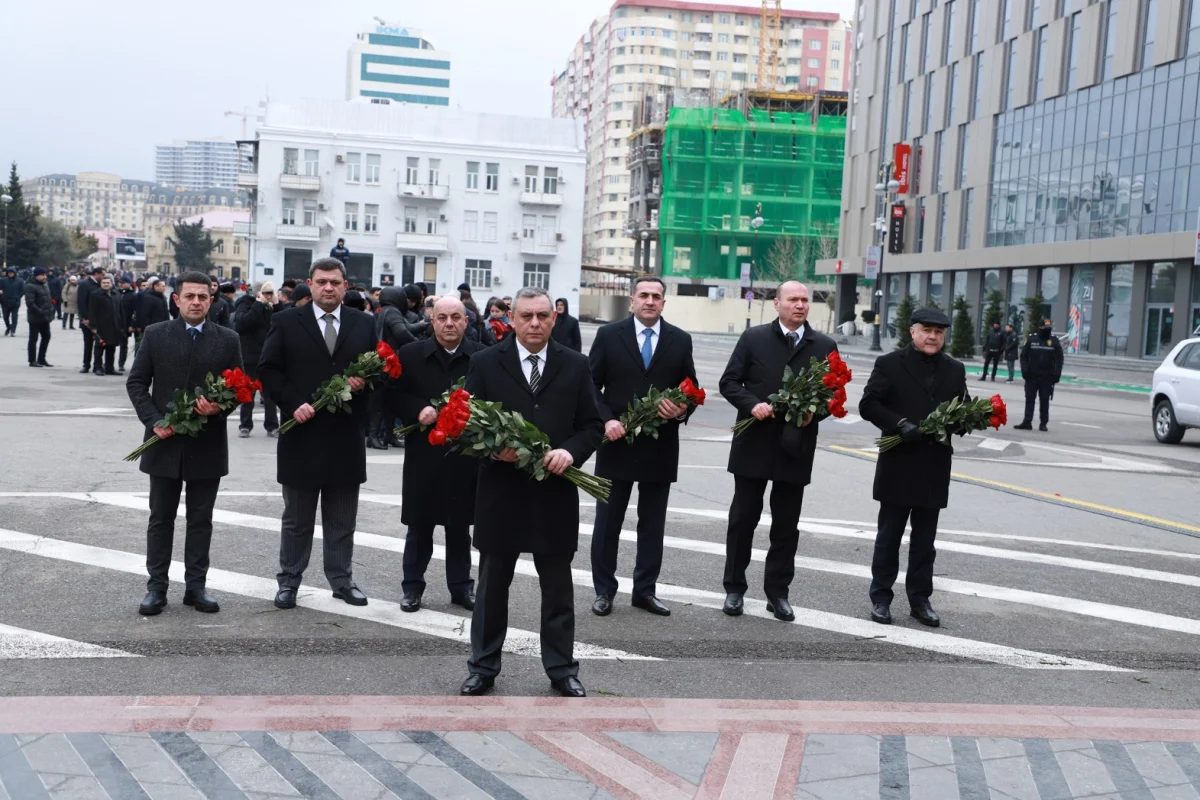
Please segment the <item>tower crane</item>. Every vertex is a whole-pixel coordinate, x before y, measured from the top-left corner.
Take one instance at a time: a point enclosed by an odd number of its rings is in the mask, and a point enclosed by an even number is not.
[[[757,86],[760,91],[776,91],[780,62],[779,52],[782,44],[782,24],[781,20],[782,0],[762,0],[761,21]]]

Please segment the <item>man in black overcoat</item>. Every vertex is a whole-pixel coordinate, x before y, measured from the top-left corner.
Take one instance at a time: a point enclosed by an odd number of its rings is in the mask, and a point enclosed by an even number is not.
[[[549,296],[543,289],[527,287],[516,292],[513,336],[471,358],[465,389],[480,400],[501,402],[506,410],[519,413],[547,436],[553,449],[543,458],[550,475],[540,483],[516,467],[517,451],[508,447],[481,464],[475,510],[474,543],[480,554],[478,593],[472,619],[470,673],[459,692],[465,695],[479,695],[489,690],[501,668],[501,654],[508,626],[508,592],[520,553],[531,553],[538,573],[542,595],[541,628],[542,662],[555,690],[566,696],[581,697],[587,694],[578,677],[578,662],[572,657],[575,621],[571,562],[578,545],[579,493],[571,483],[558,477],[570,466],[581,467],[600,443],[604,430],[586,357],[550,340],[555,312]]]
[[[356,393],[351,412],[315,411],[310,403],[322,382],[342,374],[361,354],[374,350],[377,341],[371,315],[341,305],[347,288],[346,269],[338,259],[322,258],[311,264],[309,283],[314,299],[311,305],[275,312],[258,364],[259,378],[285,419],[294,418],[298,425],[278,438],[277,475],[284,498],[276,607],[287,609],[296,606],[296,595],[311,554],[317,506],[321,504],[325,574],[335,597],[355,606],[367,605],[367,597],[354,583],[352,571],[353,535],[356,525],[360,485],[366,481],[365,443],[362,435],[368,406],[362,378],[350,378],[350,388]]]
[[[240,344],[234,332],[205,321],[211,299],[206,275],[187,272],[177,282],[181,318],[147,327],[126,381],[128,395],[145,429],[144,440],[157,435],[160,440],[140,457],[140,470],[150,476],[149,506],[150,514],[147,536],[148,593],[138,609],[142,615],[158,615],[167,604],[168,575],[172,557],[174,528],[182,490],[186,482],[186,540],[184,554],[186,587],[183,602],[203,612],[218,612],[218,604],[205,589],[213,527],[212,517],[221,478],[228,474],[226,416],[215,403],[197,399],[194,410],[208,418],[197,437],[175,436],[173,429],[156,427],[166,415],[175,390],[203,386],[207,375],[242,367]]]
[[[733,617],[741,614],[747,585],[745,571],[751,559],[754,533],[760,520],[767,483],[772,482],[770,545],[766,559],[764,585],[768,609],[781,621],[794,621],[794,613],[787,598],[794,571],[794,560],[798,544],[798,524],[805,488],[810,482],[818,435],[818,424],[809,420],[801,429],[775,416],[767,397],[781,388],[785,366],[798,373],[808,369],[813,358],[822,361],[838,349],[833,340],[806,323],[811,299],[806,285],[791,280],[780,285],[774,303],[778,317],[775,321],[748,329],[741,335],[720,381],[720,392],[737,410],[738,421],[752,417],[758,420],[732,442],[727,470],[734,475],[735,487],[728,527],[724,585],[727,597],[722,610]]]
[[[597,452],[596,474],[614,482],[608,503],[598,503],[591,546],[592,573],[596,597],[591,610],[598,616],[609,615],[618,586],[616,572],[620,533],[635,481],[638,485],[637,553],[633,579],[632,605],[658,615],[668,616],[671,610],[656,597],[656,582],[662,565],[664,530],[671,484],[677,480],[679,456],[679,423],[684,422],[695,407],[662,400],[658,416],[669,421],[660,427],[658,440],[644,434],[629,445],[623,440],[627,432],[618,419],[632,401],[647,395],[652,387],[660,391],[679,386],[686,377],[697,383],[690,335],[661,319],[666,295],[660,278],[642,277],[634,283],[631,299],[632,316],[599,329],[588,357],[608,441]]]
[[[433,529],[439,525],[444,526],[446,543],[446,577],[452,603],[472,610],[475,604],[474,583],[471,577],[471,545],[469,529],[473,520],[479,459],[454,452],[448,447],[428,444],[429,430],[417,429],[407,435],[403,477],[403,502],[400,522],[408,526],[404,550],[401,610],[408,612],[419,611],[426,584],[424,576],[433,552]],[[465,338],[467,319],[465,306],[457,299],[447,295],[433,306],[432,338],[404,345],[397,351],[404,370],[399,379],[389,386],[389,406],[397,419],[410,420],[432,428],[438,417],[431,403],[467,374],[470,357],[484,347]]]
[[[906,585],[912,616],[926,626],[937,627],[941,621],[930,605],[935,555],[935,539],[939,513],[948,503],[952,449],[921,433],[918,426],[940,403],[959,398],[968,399],[964,365],[943,352],[949,318],[936,308],[920,308],[912,316],[912,345],[877,358],[860,404],[860,415],[888,435],[899,434],[905,442],[879,455],[872,497],[880,503],[877,536],[872,563],[871,618],[880,624],[891,624],[892,588],[899,570],[899,549],[906,525],[912,522]]]

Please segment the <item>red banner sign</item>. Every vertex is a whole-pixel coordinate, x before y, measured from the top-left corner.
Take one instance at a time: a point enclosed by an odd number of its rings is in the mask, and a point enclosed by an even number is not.
[[[906,194],[909,192],[909,184],[910,168],[912,153],[911,145],[905,144],[896,144],[894,147],[894,170],[893,179],[899,183],[899,193]]]

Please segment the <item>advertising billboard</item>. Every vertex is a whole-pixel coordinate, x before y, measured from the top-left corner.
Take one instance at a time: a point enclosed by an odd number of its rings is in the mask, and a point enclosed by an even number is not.
[[[899,204],[894,204],[891,208],[891,213],[889,225],[888,254],[901,254],[904,250],[904,227],[906,211],[906,206]]]
[[[898,192],[906,195],[909,191],[909,184],[912,149],[909,144],[895,144],[894,149],[894,173],[893,177],[899,184]]]
[[[114,242],[114,258],[118,261],[146,261],[145,248],[145,239],[141,238],[123,237],[115,237]]]

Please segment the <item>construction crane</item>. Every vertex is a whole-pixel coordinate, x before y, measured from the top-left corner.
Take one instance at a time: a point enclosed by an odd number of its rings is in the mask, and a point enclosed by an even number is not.
[[[248,127],[249,108],[244,108],[243,112],[229,111],[224,112],[224,117],[240,117],[242,121],[242,126],[241,137],[244,141],[247,137]]]
[[[779,53],[782,42],[782,24],[781,20],[782,0],[762,0],[761,23],[757,85],[759,90],[772,91],[776,89],[780,63]]]

